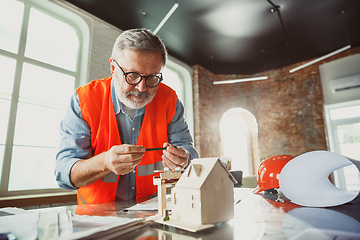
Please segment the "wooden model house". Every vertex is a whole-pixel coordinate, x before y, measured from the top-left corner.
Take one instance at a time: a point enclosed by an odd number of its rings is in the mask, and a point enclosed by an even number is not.
[[[172,197],[172,213],[170,219],[169,224],[176,222],[175,226],[183,225],[190,226],[192,229],[185,227],[184,228],[191,231],[195,231],[210,227],[217,223],[226,222],[233,217],[234,211],[234,199],[233,190],[236,180],[221,162],[218,158],[203,158],[193,160],[171,191]]]

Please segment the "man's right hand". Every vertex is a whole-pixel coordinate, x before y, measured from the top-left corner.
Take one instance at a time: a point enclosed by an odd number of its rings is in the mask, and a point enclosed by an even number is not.
[[[77,161],[73,166],[71,170],[70,177],[72,184],[76,187],[83,187],[89,185],[106,176],[110,173],[113,172],[118,175],[122,175],[126,174],[130,172],[140,163],[142,158],[144,155],[146,150],[144,146],[138,146],[132,145],[125,144],[114,146],[107,151],[97,155],[91,158]]]
[[[118,145],[114,146],[106,152],[105,164],[106,168],[118,175],[124,175],[132,171],[135,167],[137,165],[141,162],[141,160],[144,155],[146,150],[144,146],[139,146],[123,144],[124,145]]]

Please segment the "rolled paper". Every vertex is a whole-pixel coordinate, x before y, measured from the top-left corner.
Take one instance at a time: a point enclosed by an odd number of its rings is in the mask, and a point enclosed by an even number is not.
[[[282,170],[279,177],[279,183],[280,189],[284,195],[294,203],[302,206],[319,207],[327,207],[341,205],[352,201],[359,196],[359,191],[355,192],[351,191],[346,191],[338,188],[331,183],[328,176],[334,171],[340,168],[354,164],[360,172],[360,162],[356,160],[350,159],[338,154],[326,151],[313,151],[298,156],[294,158],[285,165]]]

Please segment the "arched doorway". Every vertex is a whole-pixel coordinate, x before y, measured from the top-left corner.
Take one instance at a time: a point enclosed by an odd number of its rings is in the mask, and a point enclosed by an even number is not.
[[[244,177],[256,174],[258,165],[260,164],[258,140],[258,129],[257,122],[253,114],[251,114],[248,110],[241,108],[233,108],[224,113],[220,121],[220,131],[222,151],[223,156],[229,156],[231,159],[231,170],[239,170],[243,171],[243,175]]]

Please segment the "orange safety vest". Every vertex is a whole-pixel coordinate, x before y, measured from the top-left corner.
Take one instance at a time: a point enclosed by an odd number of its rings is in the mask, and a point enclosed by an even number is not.
[[[96,155],[109,150],[112,146],[121,144],[120,136],[114,111],[111,93],[111,83],[112,77],[108,77],[103,79],[93,81],[77,89],[82,116],[85,121],[89,124],[91,132],[91,143],[94,155]],[[162,147],[164,142],[168,142],[167,127],[175,114],[177,97],[175,91],[160,82],[156,95],[150,103],[146,105],[145,113],[136,145],[142,145],[148,148]],[[162,166],[162,151],[146,152],[140,163],[136,168],[136,188],[137,198],[142,198],[154,195],[157,191],[157,187],[153,185],[153,176],[159,174],[154,174],[154,170]],[[114,201],[119,179],[119,175],[116,182],[105,182],[101,179],[92,184],[78,189],[77,194],[78,204],[89,203],[96,203]]]

